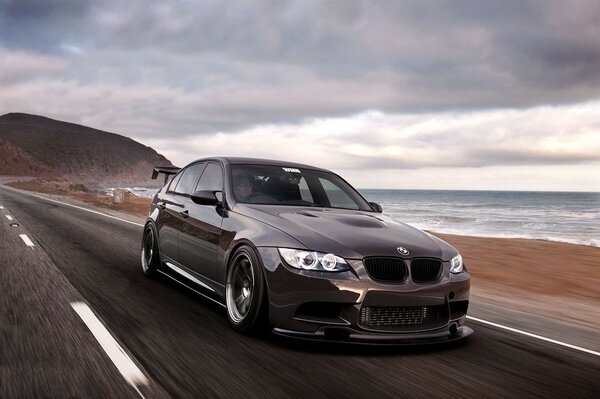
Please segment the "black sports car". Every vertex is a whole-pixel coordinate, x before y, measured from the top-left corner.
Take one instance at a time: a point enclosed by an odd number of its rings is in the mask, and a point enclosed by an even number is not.
[[[225,307],[232,327],[241,332],[250,332],[262,326],[270,326],[275,333],[305,338],[371,342],[417,343],[450,341],[470,335],[473,331],[464,324],[468,306],[470,277],[457,250],[439,238],[384,216],[380,205],[367,201],[343,179],[330,171],[310,166],[278,161],[240,158],[209,158],[196,161],[183,168],[157,167],[152,175],[176,175],[154,197],[143,234],[141,256],[144,275],[150,276],[160,273],[175,279]]]

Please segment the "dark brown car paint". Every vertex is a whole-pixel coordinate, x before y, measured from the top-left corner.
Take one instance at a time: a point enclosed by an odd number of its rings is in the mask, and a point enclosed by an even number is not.
[[[238,246],[246,243],[254,248],[263,264],[269,302],[269,316],[275,332],[307,338],[327,338],[330,330],[345,340],[366,341],[418,342],[437,342],[461,338],[473,332],[464,323],[469,296],[470,275],[467,271],[457,274],[450,274],[450,259],[458,253],[453,247],[438,238],[384,216],[377,212],[271,205],[236,204],[231,195],[232,185],[228,171],[231,164],[262,164],[325,171],[314,167],[277,161],[235,158],[213,158],[199,161],[220,163],[224,173],[223,202],[217,205],[200,205],[193,203],[188,196],[168,192],[166,186],[154,197],[148,222],[156,223],[159,236],[161,260],[177,265],[201,281],[213,291],[207,294],[223,302],[225,295],[225,279],[229,258]],[[403,332],[376,331],[363,328],[357,323],[360,307],[364,304],[371,306],[411,306],[440,305],[448,306],[450,316],[447,324],[434,330]],[[369,256],[392,256],[404,259],[408,265],[413,258],[434,258],[444,261],[441,278],[436,283],[418,284],[408,278],[404,282],[392,284],[376,282],[369,277],[361,259]],[[335,254],[346,259],[352,270],[344,272],[320,272],[295,269],[283,264],[277,247],[305,249]],[[341,305],[337,317],[309,317],[297,314],[299,307],[307,303],[332,303]],[[407,256],[400,255],[396,249],[399,245],[411,251]],[[464,312],[451,312],[454,307],[464,308]],[[174,242],[175,238],[179,240],[179,247]]]

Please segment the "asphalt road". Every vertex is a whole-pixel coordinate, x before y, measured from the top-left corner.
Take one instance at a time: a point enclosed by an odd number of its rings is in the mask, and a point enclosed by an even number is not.
[[[10,214],[19,226],[12,227],[3,215],[0,227],[0,397],[140,397],[125,381],[69,305],[72,301],[85,301],[148,378],[149,384],[139,389],[145,397],[310,398],[328,397],[493,398],[597,398],[600,394],[600,357],[469,321],[475,333],[468,339],[456,344],[419,347],[372,347],[310,343],[281,339],[268,334],[258,337],[243,336],[231,331],[223,308],[163,278],[152,280],[143,277],[140,269],[139,252],[142,228],[137,226],[0,188],[0,215]],[[28,248],[18,236],[26,233],[35,246]]]

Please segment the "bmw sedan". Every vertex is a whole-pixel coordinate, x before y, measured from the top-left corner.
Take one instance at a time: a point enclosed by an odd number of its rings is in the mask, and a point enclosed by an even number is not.
[[[141,255],[143,273],[147,276],[165,275],[225,307],[231,326],[239,332],[247,333],[266,327],[278,334],[308,339],[409,344],[443,342],[464,338],[473,332],[465,323],[469,299],[470,276],[459,253],[443,240],[383,215],[380,204],[368,201],[341,177],[330,171],[316,167],[279,161],[242,158],[209,158],[196,161],[181,169],[170,167],[155,167],[153,178],[165,173],[165,186],[155,195],[143,233]]]

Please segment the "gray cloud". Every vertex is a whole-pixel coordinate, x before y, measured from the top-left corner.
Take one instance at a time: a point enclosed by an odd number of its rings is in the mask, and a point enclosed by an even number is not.
[[[46,54],[61,52],[60,43],[86,34],[89,21],[93,19],[91,9],[94,2],[85,0],[78,1],[68,0],[0,0],[0,44],[7,48],[29,51],[35,51]]]
[[[20,81],[58,76],[66,70],[67,66],[65,62],[59,58],[55,57],[46,56],[19,51],[14,52],[4,51],[0,47],[0,64],[2,67],[0,70],[0,84],[8,84]]]
[[[598,96],[600,89],[600,3],[593,1],[560,2],[556,1],[506,1],[502,2],[444,1],[434,3],[418,1],[328,2],[302,1],[206,2],[178,1],[174,2],[120,1],[89,2],[83,1],[15,1],[0,2],[0,29],[3,45],[47,52],[63,52],[62,42],[83,46],[94,63],[78,62],[76,68],[89,79],[102,79],[93,72],[98,67],[114,65],[124,56],[129,57],[126,63],[119,62],[121,79],[128,82],[139,68],[153,67],[162,72],[155,77],[163,84],[201,87],[207,83],[200,76],[213,73],[223,80],[254,82],[286,88],[301,83],[283,73],[271,76],[251,76],[239,70],[249,65],[267,66],[267,71],[274,69],[298,68],[313,76],[314,81],[333,80],[344,82],[364,81],[392,89],[395,94],[381,98],[377,106],[389,111],[415,111],[431,109],[528,106],[544,103],[581,101]],[[340,101],[337,112],[355,112],[371,106],[366,102],[359,110]]]
[[[201,136],[187,140],[185,148],[171,149],[174,158],[184,164],[204,155],[229,155],[242,156],[250,154],[257,157],[281,159],[319,165],[330,168],[356,171],[393,170],[414,170],[426,168],[479,168],[493,165],[530,167],[535,166],[579,165],[583,168],[599,169],[600,159],[600,101],[582,104],[553,107],[539,107],[522,110],[514,110],[434,113],[430,114],[403,114],[399,115],[368,112],[350,117],[316,119],[300,124],[281,124],[265,125],[233,133]],[[159,148],[169,148],[170,138],[153,139],[151,144]]]
[[[316,118],[352,117],[373,109],[389,115],[408,115],[414,134],[403,136],[402,129],[377,136],[377,122],[346,133],[343,138],[326,138],[332,146],[362,145],[372,151],[400,142],[423,150],[423,158],[411,158],[397,155],[338,153],[347,167],[400,168],[439,166],[476,166],[499,164],[569,163],[598,160],[592,153],[578,151],[536,150],[543,137],[527,135],[532,128],[558,135],[560,131],[539,120],[529,123],[526,110],[545,105],[582,103],[600,98],[600,3],[596,1],[512,1],[492,2],[470,1],[295,1],[259,0],[250,2],[194,1],[68,1],[0,0],[0,60],[11,60],[0,73],[0,112],[25,111],[77,122],[151,141],[167,135],[173,140],[202,137],[209,142],[216,132],[224,132],[233,137],[262,125],[303,125]],[[447,112],[471,118],[480,111],[498,109],[524,110],[525,115],[504,123],[501,118],[460,124],[460,129],[417,128],[421,120],[446,119]],[[436,158],[424,150],[431,145],[441,154],[447,149],[455,149],[456,158]],[[515,148],[503,148],[502,142],[515,141]],[[577,120],[568,127],[577,129]]]

